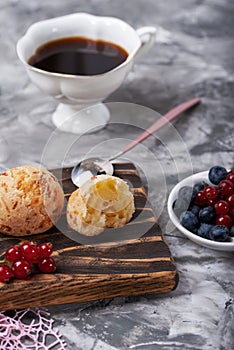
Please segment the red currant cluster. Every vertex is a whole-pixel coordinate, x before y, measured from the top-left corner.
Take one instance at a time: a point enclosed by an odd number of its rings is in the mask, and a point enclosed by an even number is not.
[[[215,209],[216,214],[215,225],[221,225],[226,226],[229,230],[233,226],[234,216],[234,169],[227,174],[226,179],[220,181],[217,186],[205,186],[204,191],[198,191],[194,200],[194,204],[201,207],[209,205]]]
[[[4,261],[0,265],[0,282],[7,282],[13,277],[20,279],[24,279],[32,273],[33,266],[37,266],[40,272],[46,273],[50,273],[55,271],[55,262],[51,255],[53,251],[52,243],[43,243],[39,245],[32,242],[25,242],[19,245],[15,245],[8,248],[5,253],[5,257]]]

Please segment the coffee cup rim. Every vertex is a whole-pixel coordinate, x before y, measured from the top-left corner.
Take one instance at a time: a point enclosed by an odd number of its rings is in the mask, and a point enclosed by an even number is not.
[[[109,16],[104,16],[94,15],[89,13],[83,12],[79,12],[75,13],[62,16],[55,17],[39,21],[36,22],[30,25],[23,36],[19,39],[16,46],[16,50],[19,58],[24,65],[29,69],[38,73],[43,74],[48,76],[64,78],[75,79],[82,79],[86,80],[88,79],[92,79],[106,75],[111,74],[127,65],[131,62],[141,46],[141,41],[136,31],[133,27],[123,20],[117,17]],[[100,20],[104,19],[107,20],[117,21],[123,24],[136,34],[136,38],[138,39],[138,44],[134,50],[129,53],[125,61],[120,64],[116,67],[106,72],[98,74],[92,75],[78,75],[61,73],[55,72],[51,72],[41,69],[35,67],[29,64],[23,54],[21,50],[21,46],[24,41],[29,37],[31,31],[37,26],[54,21],[57,21],[62,19],[69,18],[73,17],[74,18],[78,16],[85,16],[93,18],[97,18]],[[64,38],[67,36],[62,36],[58,38]],[[114,42],[108,41],[111,43],[115,44]],[[49,40],[44,42],[44,43],[49,42]],[[31,57],[29,55],[28,59]],[[43,45],[43,42],[40,44]],[[127,49],[123,47],[125,50]]]

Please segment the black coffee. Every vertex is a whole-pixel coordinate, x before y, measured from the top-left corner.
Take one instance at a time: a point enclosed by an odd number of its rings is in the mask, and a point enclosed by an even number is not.
[[[28,63],[33,66],[42,70],[50,72],[77,75],[95,75],[104,73],[109,71],[120,65],[122,63],[127,59],[128,53],[121,47],[115,44],[101,40],[94,40],[82,37],[69,37],[67,38],[62,38],[48,42],[37,48],[35,54],[29,58]]]

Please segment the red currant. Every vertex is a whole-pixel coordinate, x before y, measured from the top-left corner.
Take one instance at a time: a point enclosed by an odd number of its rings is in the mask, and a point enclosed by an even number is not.
[[[194,202],[195,205],[202,206],[206,204],[206,199],[202,191],[198,191],[196,194],[196,196]]]
[[[41,253],[40,248],[36,245],[32,243],[28,242],[25,242],[20,246],[20,250],[23,258],[28,261],[32,263],[37,263],[41,257]]]
[[[0,282],[8,282],[13,275],[13,273],[11,269],[8,265],[4,264],[3,264],[1,265],[0,266]]]
[[[215,187],[211,186],[207,186],[204,190],[203,192],[204,196],[208,199],[215,199],[217,196],[217,191]]]
[[[232,195],[234,190],[234,185],[228,180],[222,180],[219,184],[218,186],[218,190],[220,194],[221,195],[226,197]]]
[[[222,216],[218,216],[216,219],[216,225],[221,225],[225,226],[229,229],[231,228],[232,224],[232,220],[230,216],[228,215],[220,215]]]
[[[15,261],[12,265],[12,269],[13,273],[16,278],[23,279],[27,278],[28,275],[31,274],[31,266],[30,262],[26,261],[28,260],[21,260]]]
[[[41,252],[41,257],[48,257],[52,254],[53,250],[53,248],[52,243],[42,243],[41,245],[40,243],[40,247],[39,245]]]
[[[50,257],[45,257],[47,258],[43,258],[40,262],[39,260],[38,266],[41,272],[45,273],[49,273],[54,272],[56,268],[54,259]]]
[[[21,258],[21,254],[20,250],[18,246],[12,246],[10,247],[6,250],[5,257],[7,261],[12,262],[17,261],[15,260],[20,260]]]
[[[226,176],[226,180],[230,180],[228,181],[232,182],[233,186],[234,184],[234,172],[233,171],[227,174],[229,175]]]
[[[232,217],[232,218],[234,222],[234,207],[230,208],[230,210],[228,214]]]
[[[207,205],[210,206],[214,207],[217,201],[217,199],[207,199],[206,202]]]
[[[219,215],[223,215],[228,213],[229,209],[229,205],[226,201],[222,200],[219,200],[215,205],[215,207],[214,205],[217,214]]]
[[[233,208],[234,206],[234,194],[232,195],[227,198],[228,205],[229,203],[230,208]]]

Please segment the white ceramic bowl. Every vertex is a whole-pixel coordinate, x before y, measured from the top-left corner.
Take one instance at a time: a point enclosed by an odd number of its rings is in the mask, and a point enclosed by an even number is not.
[[[234,238],[230,237],[228,241],[224,242],[218,242],[206,239],[199,236],[191,232],[181,225],[178,219],[173,210],[173,205],[174,201],[178,198],[178,193],[180,189],[184,186],[192,186],[196,183],[200,181],[205,181],[210,184],[208,177],[208,171],[204,171],[193,175],[184,179],[175,186],[172,190],[169,196],[167,206],[169,216],[174,225],[188,238],[194,242],[202,246],[216,250],[225,251],[234,251]]]

